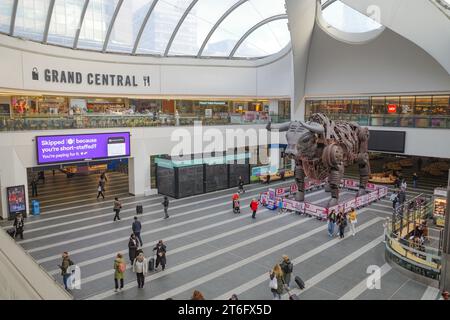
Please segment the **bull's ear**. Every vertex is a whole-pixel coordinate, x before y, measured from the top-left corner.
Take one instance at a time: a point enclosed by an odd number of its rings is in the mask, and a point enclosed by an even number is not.
[[[322,134],[322,136],[325,132],[325,130],[323,126],[317,123],[311,122],[312,123],[307,123],[300,121],[300,124],[307,129],[312,132],[318,134]]]

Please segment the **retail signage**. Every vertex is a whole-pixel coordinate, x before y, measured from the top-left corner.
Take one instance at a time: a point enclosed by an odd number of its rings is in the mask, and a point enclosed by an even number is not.
[[[8,209],[10,217],[13,218],[15,215],[20,214],[26,214],[26,198],[25,187],[26,186],[22,185],[20,186],[8,187],[7,190]]]
[[[200,100],[199,105],[203,106],[220,105],[222,106],[227,105],[227,102],[225,101],[201,101]]]
[[[388,113],[392,114],[397,113],[397,105],[395,104],[389,104],[388,107]]]
[[[141,86],[146,87],[150,87],[151,83],[150,76],[146,75],[139,79],[136,75],[120,74],[98,73],[91,73],[91,72],[84,74],[82,72],[66,70],[46,69],[42,70],[42,76],[37,67],[33,67],[31,71],[32,79],[34,81],[38,81],[41,79],[48,83],[72,84],[93,86],[114,87],[137,87]]]
[[[123,132],[119,133],[109,133],[95,134],[73,135],[45,136],[36,136],[37,158],[38,165],[57,163],[103,159],[126,157],[130,156],[130,132]]]

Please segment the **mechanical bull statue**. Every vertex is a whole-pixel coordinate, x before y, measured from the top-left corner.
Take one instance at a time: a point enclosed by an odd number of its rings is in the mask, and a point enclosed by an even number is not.
[[[356,162],[359,164],[360,188],[358,195],[365,194],[370,172],[370,167],[368,151],[369,132],[367,128],[362,128],[358,124],[342,121],[332,121],[323,114],[313,114],[307,122],[297,121],[275,125],[268,123],[267,131],[277,130],[281,132],[286,132],[288,146],[284,154],[295,160],[296,167],[295,172],[296,182],[299,190],[295,200],[303,202],[305,196],[304,177],[317,180],[324,181],[327,177],[326,191],[331,193],[331,199],[328,204],[329,208],[339,203],[339,186],[344,174],[344,168]]]

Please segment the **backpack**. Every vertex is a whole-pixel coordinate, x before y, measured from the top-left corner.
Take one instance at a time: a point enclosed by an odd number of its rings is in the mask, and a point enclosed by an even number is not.
[[[118,264],[118,270],[120,273],[124,273],[126,270],[126,264],[122,262]]]
[[[70,258],[69,260],[69,266],[75,265],[74,264],[74,263]]]

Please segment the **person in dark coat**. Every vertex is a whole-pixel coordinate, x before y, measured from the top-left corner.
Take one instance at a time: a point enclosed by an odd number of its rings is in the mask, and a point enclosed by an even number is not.
[[[132,225],[132,229],[134,234],[139,241],[141,247],[142,245],[143,247],[143,242],[141,236],[140,237],[142,227],[140,222],[137,217],[134,217],[134,221]]]
[[[18,214],[15,218],[13,226],[15,227],[15,236],[16,238],[19,234],[21,238],[22,240],[24,239],[23,235],[24,225],[24,219],[22,215],[23,214]]]
[[[138,242],[134,233],[132,234],[131,234],[128,245],[129,252],[129,256],[131,263],[132,266],[135,259],[136,259],[138,246]]]
[[[337,224],[339,228],[339,235],[341,239],[343,239],[345,235],[345,229],[347,225],[347,221],[346,216],[342,213],[344,212],[340,211],[337,216],[336,221],[337,219]]]
[[[153,251],[156,251],[156,256],[157,256],[156,260],[155,269],[158,268],[159,264],[161,264],[163,272],[165,270],[166,260],[166,247],[161,239],[153,249]]]
[[[42,180],[43,184],[45,184],[45,173],[44,171],[40,171],[38,174],[38,180]]]
[[[36,178],[33,178],[30,185],[31,185],[32,191],[32,197],[36,197],[38,196],[37,189],[38,182]]]
[[[164,210],[165,215],[164,218],[165,219],[169,218],[168,211],[169,204],[169,200],[167,196],[164,196],[164,199],[162,203]]]
[[[293,271],[293,263],[292,263],[287,255],[283,255],[283,260],[280,266],[283,272],[283,280],[285,285],[289,288],[290,285],[291,275]]]
[[[238,184],[239,188],[239,193],[245,193],[244,186],[244,182],[241,176],[240,175]]]

